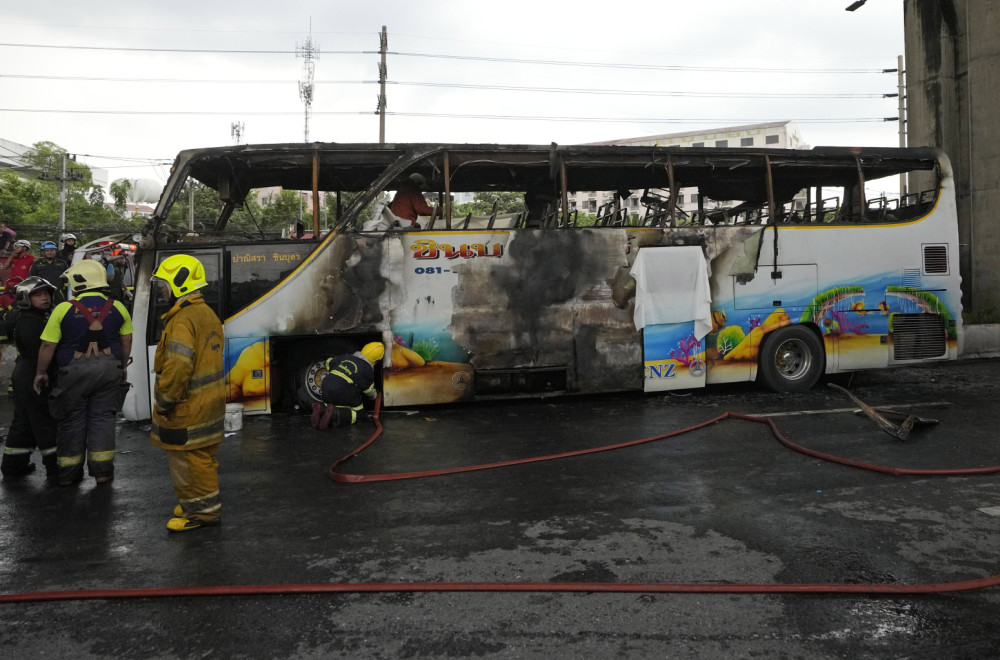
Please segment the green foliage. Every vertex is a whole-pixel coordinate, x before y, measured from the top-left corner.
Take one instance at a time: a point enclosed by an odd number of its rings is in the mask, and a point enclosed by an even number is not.
[[[215,190],[200,183],[189,181],[173,205],[168,215],[167,224],[177,230],[187,229],[189,225],[189,211],[192,205],[192,185],[194,194],[194,225],[196,231],[208,231],[213,227],[220,216],[224,205]],[[258,224],[261,222],[262,210],[255,202],[257,193],[253,190],[246,200],[250,210],[245,206],[235,209],[227,224],[227,229],[234,232],[247,232],[255,236],[259,236]]]
[[[24,218],[33,212],[41,203],[44,197],[44,193],[41,187],[36,181],[22,178],[19,174],[8,170],[0,170],[0,219],[10,225],[16,225],[22,223]]]
[[[329,221],[329,225],[333,226],[339,222],[340,218],[337,210],[336,195],[327,192],[326,202]],[[364,224],[371,219],[371,214],[374,204],[374,202],[365,206],[350,227],[346,227],[346,229],[356,229],[360,230]],[[341,213],[346,212],[352,205],[357,198],[364,193],[359,192],[341,192]]]
[[[131,181],[124,179],[118,182],[114,182],[109,186],[110,193],[114,201],[114,205],[115,211],[124,216],[127,209],[127,197],[132,187]]]
[[[302,196],[298,191],[286,190],[280,190],[277,194],[270,197],[263,206],[259,219],[262,228],[276,228],[285,227],[303,221],[303,215],[308,211]]]
[[[576,218],[576,227],[591,227],[595,225],[597,220],[596,216],[586,213],[578,212]]]
[[[77,234],[81,242],[110,233],[137,230],[137,224],[121,217],[105,205],[103,190],[93,184],[93,177],[89,168],[70,159],[65,150],[52,142],[38,142],[22,158],[30,164],[34,172],[0,172],[0,218],[17,231],[19,236],[31,240],[54,239],[60,216],[60,181],[64,158],[66,169],[66,229]]]
[[[497,202],[497,212],[501,214],[521,212],[525,209],[524,202],[524,197],[522,193],[497,191],[499,192],[476,192],[473,202],[466,203],[453,206],[452,217],[464,217],[470,213],[475,216],[491,215],[494,202]]]

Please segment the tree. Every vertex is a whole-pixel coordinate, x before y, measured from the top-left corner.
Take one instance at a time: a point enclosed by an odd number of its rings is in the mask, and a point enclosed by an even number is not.
[[[31,165],[32,172],[0,172],[0,212],[11,226],[30,240],[54,239],[60,215],[60,187],[64,182],[66,193],[66,227],[79,235],[81,241],[86,240],[85,234],[98,235],[134,229],[134,224],[125,222],[105,206],[103,190],[93,184],[92,173],[88,167],[72,160],[65,150],[52,142],[43,141],[37,143],[23,155],[22,159]],[[61,183],[64,157],[66,165],[66,181]]]
[[[24,218],[40,205],[44,196],[41,188],[36,181],[22,178],[18,173],[7,170],[0,170],[0,218],[8,224],[21,224]]]
[[[469,214],[478,216],[491,214],[495,201],[497,205],[497,213],[513,213],[525,211],[523,193],[499,191],[496,192],[476,192],[473,202],[455,205],[452,212],[452,217],[463,217]]]
[[[284,227],[302,221],[302,214],[305,207],[300,192],[291,190],[281,190],[276,196],[272,196],[269,201],[263,208],[260,220],[262,228],[275,228]]]
[[[333,193],[328,192],[324,194],[324,200],[328,221],[328,226],[333,227],[339,222],[341,213],[347,210],[363,192],[343,192]],[[365,206],[348,229],[361,229],[372,217],[372,211],[376,204],[389,202],[384,196],[384,193],[380,193],[373,202]],[[338,213],[337,198],[338,193],[340,197],[340,213]]]
[[[114,201],[114,207],[115,211],[124,216],[127,210],[127,197],[132,188],[132,182],[126,179],[112,183],[109,188],[110,193]]]
[[[187,230],[189,222],[189,211],[191,207],[192,187],[194,200],[194,221],[196,231],[207,231],[214,227],[221,214],[224,204],[218,196],[217,191],[196,181],[189,180],[170,210],[166,224],[178,230]],[[259,226],[262,210],[256,205],[257,191],[251,191],[246,200],[246,204],[235,209],[227,224],[227,229],[234,232],[247,232],[259,236]]]

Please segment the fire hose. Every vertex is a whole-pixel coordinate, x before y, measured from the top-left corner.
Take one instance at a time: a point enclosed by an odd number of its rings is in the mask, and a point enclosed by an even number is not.
[[[911,584],[846,583],[753,584],[687,583],[545,582],[375,582],[139,588],[52,591],[0,594],[0,603],[108,599],[334,593],[469,592],[532,592],[640,593],[813,594],[924,595],[984,589],[1000,585],[1000,574],[986,577],[959,581]],[[645,438],[593,448],[486,464],[413,472],[363,475],[338,472],[339,467],[375,442],[384,433],[380,418],[381,394],[376,400],[373,416],[375,431],[362,445],[334,462],[326,471],[333,482],[349,484],[419,478],[498,468],[616,450],[675,437],[728,420],[737,420],[767,425],[777,441],[787,448],[813,457],[851,467],[899,476],[952,476],[1000,473],[1000,466],[948,469],[918,469],[883,466],[849,459],[813,450],[788,440],[769,417],[729,412],[685,428]]]

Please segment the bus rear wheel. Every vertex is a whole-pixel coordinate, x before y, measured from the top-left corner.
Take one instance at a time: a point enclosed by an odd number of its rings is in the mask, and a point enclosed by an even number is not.
[[[824,352],[822,342],[810,328],[796,325],[780,328],[768,334],[759,353],[759,375],[765,385],[778,392],[803,392],[809,390],[819,379],[824,369]]]

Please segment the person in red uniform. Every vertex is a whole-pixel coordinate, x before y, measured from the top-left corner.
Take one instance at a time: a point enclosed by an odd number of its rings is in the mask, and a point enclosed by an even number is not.
[[[401,184],[389,206],[390,211],[400,219],[409,221],[411,227],[421,228],[417,222],[417,217],[421,215],[434,217],[435,209],[427,204],[422,194],[422,190],[426,180],[420,173],[413,173],[408,177],[407,181]]]
[[[30,244],[27,240],[20,239],[15,242],[11,253],[0,262],[0,271],[10,268],[10,275],[4,284],[5,288],[0,298],[0,308],[6,308],[13,304],[15,297],[14,289],[17,284],[25,280],[29,275],[30,268],[36,258],[29,254]]]

